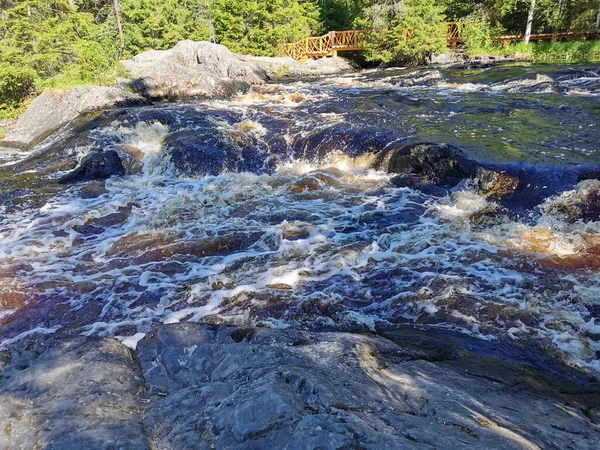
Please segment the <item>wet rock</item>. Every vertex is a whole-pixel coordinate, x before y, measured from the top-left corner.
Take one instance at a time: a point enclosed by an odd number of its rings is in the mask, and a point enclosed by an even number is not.
[[[108,192],[103,181],[92,181],[81,188],[80,193],[80,197],[86,199],[92,199],[97,198],[104,194],[109,193]]]
[[[424,70],[417,73],[411,72],[395,77],[389,79],[390,84],[401,87],[410,87],[417,86],[428,87],[437,86],[441,82],[442,78],[441,72],[437,70]]]
[[[137,347],[151,399],[148,409],[149,432],[155,437],[158,448],[194,449],[201,448],[362,448],[366,449],[427,448],[556,448],[556,441],[574,448],[592,449],[600,436],[600,429],[587,418],[598,413],[600,393],[597,385],[552,381],[533,369],[497,360],[469,356],[463,346],[443,337],[401,330],[386,332],[386,338],[348,333],[314,333],[292,330],[247,329],[192,324],[156,327]],[[509,350],[501,349],[499,355],[511,355]]]
[[[234,170],[238,168],[233,163],[236,159],[236,148],[232,142],[221,135],[213,129],[203,130],[186,130],[170,134],[163,142],[163,148],[159,156],[159,162],[166,171],[174,170],[176,175],[191,176],[218,175],[226,168]]]
[[[600,221],[600,181],[596,180],[586,180],[579,183],[574,190],[566,192],[561,195],[546,202],[541,209],[545,212],[552,215],[557,216],[569,223],[573,223],[580,220],[584,222],[595,222]]]
[[[420,191],[426,194],[438,197],[442,197],[448,194],[448,190],[441,187],[435,185],[428,181],[426,178],[413,175],[400,175],[402,176],[397,176],[391,179],[392,184],[397,187],[409,187]]]
[[[83,161],[82,164],[73,171],[59,179],[58,183],[67,184],[83,181],[98,180],[108,179],[112,176],[121,176],[125,174],[125,170],[119,156],[116,151],[106,151],[96,152]]]
[[[382,335],[245,328],[190,323],[156,326],[138,343],[135,359],[129,349],[114,339],[60,336],[38,338],[0,355],[0,449],[148,449],[152,448],[195,449],[223,448],[240,449],[325,449],[356,448],[369,449],[572,448],[594,450],[600,437],[600,386],[570,369],[546,366],[553,362],[507,343],[484,341],[452,332],[426,332],[400,327],[382,330]]]
[[[480,167],[477,171],[476,175],[478,192],[492,200],[498,200],[513,194],[518,187],[520,180],[513,176],[509,175],[505,172],[501,171],[496,171]]]
[[[509,220],[514,221],[518,221],[519,216],[511,211],[496,204],[492,203],[482,209],[474,212],[469,217],[470,224],[475,228],[488,228],[500,224]]]
[[[140,104],[144,102],[139,95],[129,92],[125,87],[117,86],[80,86],[67,91],[57,90],[47,90],[34,100],[25,113],[21,115],[15,124],[10,129],[4,141],[7,145],[19,147],[28,147],[40,141],[66,123],[77,118],[81,114],[91,111],[103,109],[116,105],[123,105]]]
[[[319,162],[336,153],[351,157],[356,157],[362,155],[381,151],[392,141],[396,139],[396,134],[391,130],[369,127],[357,127],[347,123],[341,123],[328,128],[314,130],[306,136],[302,136],[292,144],[295,157]]]
[[[144,429],[141,406],[138,395],[143,387],[143,380],[140,369],[134,361],[130,351],[116,340],[79,337],[38,338],[18,347],[11,352],[10,362],[0,373],[0,449],[13,450],[39,448],[61,450],[116,450],[125,448],[133,450],[149,450],[151,446]]]
[[[465,154],[458,148],[448,144],[426,143],[416,143],[407,145],[392,151],[388,164],[388,172],[417,177],[422,180],[422,184],[429,183],[448,188],[456,186],[461,180],[475,176],[477,166],[475,162],[467,158]]]

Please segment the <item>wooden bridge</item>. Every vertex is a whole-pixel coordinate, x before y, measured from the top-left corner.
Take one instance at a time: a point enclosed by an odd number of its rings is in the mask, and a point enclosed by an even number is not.
[[[386,30],[351,30],[347,31],[332,31],[322,36],[314,37],[309,37],[294,43],[283,44],[281,48],[282,55],[291,57],[297,60],[332,56],[336,56],[341,51],[360,51],[364,49],[362,45],[370,36],[386,33]],[[600,39],[600,35],[596,32],[584,33],[569,33],[552,33],[531,35],[530,41],[556,40],[593,39]],[[459,44],[464,43],[463,34],[465,24],[458,22],[448,22],[447,27],[447,41],[450,46],[455,47]],[[494,38],[494,42],[503,42],[506,47],[514,42],[521,41],[525,38],[521,35],[512,35],[508,36],[501,36]],[[411,28],[405,28],[402,33],[401,40],[409,40],[414,36]]]

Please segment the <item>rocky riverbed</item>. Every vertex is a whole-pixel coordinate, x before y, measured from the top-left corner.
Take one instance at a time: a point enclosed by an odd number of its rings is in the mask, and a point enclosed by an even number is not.
[[[374,449],[459,449],[478,448],[511,449],[596,449],[600,438],[600,385],[531,351],[504,344],[488,343],[462,335],[408,327],[390,328],[379,334],[361,334],[231,327],[196,324],[158,325],[139,342],[135,352],[114,339],[54,335],[27,341],[3,356],[0,393],[0,449],[212,449],[332,449],[349,448]]]

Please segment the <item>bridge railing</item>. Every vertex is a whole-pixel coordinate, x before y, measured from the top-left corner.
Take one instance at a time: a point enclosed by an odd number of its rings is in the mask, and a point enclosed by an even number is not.
[[[298,60],[313,57],[336,56],[338,51],[350,51],[363,50],[364,43],[369,41],[374,36],[379,36],[387,32],[387,30],[351,30],[347,31],[333,31],[318,37],[309,37],[297,42],[283,45],[280,49],[280,53]],[[599,34],[594,32],[586,33],[576,33],[568,32],[564,33],[538,34],[531,36],[530,41],[551,40],[566,40],[581,37],[588,39],[600,38]],[[469,25],[459,22],[448,22],[447,27],[447,41],[453,47],[464,42],[464,30]],[[494,42],[502,42],[506,45],[523,40],[523,36],[516,35],[512,36],[501,36],[494,38]],[[411,28],[404,28],[399,39],[408,40],[414,36]]]

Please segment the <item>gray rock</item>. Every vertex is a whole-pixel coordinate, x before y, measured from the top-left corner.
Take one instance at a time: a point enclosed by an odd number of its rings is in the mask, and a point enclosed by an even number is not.
[[[224,46],[207,42],[188,41],[180,41],[176,46],[169,50],[156,51],[152,50],[141,53],[130,60],[123,61],[124,65],[132,75],[137,78],[134,82],[134,89],[143,95],[152,98],[173,98],[196,97],[212,98],[229,96],[233,94],[238,83],[259,84],[263,82],[266,77],[265,73],[253,66],[245,62]]]
[[[147,414],[150,433],[155,437],[157,448],[194,449],[208,448],[255,449],[332,449],[347,448],[380,449],[442,448],[447,449],[487,448],[491,449],[542,448],[594,449],[600,437],[600,426],[590,418],[599,412],[600,391],[597,385],[573,387],[569,382],[553,384],[533,370],[500,361],[461,356],[461,348],[442,339],[418,338],[398,333],[389,336],[397,342],[380,337],[345,333],[312,333],[292,330],[242,329],[191,324],[158,327],[139,343],[139,355],[151,398]]]
[[[12,147],[25,148],[33,145],[46,137],[66,123],[77,118],[81,113],[102,109],[121,104],[133,104],[143,102],[143,98],[121,86],[80,86],[67,91],[57,90],[47,90],[34,100],[30,106],[8,130],[2,145]]]
[[[399,328],[385,331],[383,335],[242,328],[189,324],[157,325],[138,345],[137,355],[113,339],[56,336],[35,339],[0,356],[0,449],[229,449],[433,449],[562,449],[595,450],[600,439],[600,386],[571,370],[544,366],[547,357],[535,357],[508,344],[490,343],[463,335]]]
[[[0,373],[0,449],[13,450],[49,449],[106,450],[113,449],[150,450],[150,444],[145,434],[138,394],[143,386],[143,378],[128,349],[115,340],[79,337],[57,338],[33,340],[13,351],[10,362]]]
[[[241,59],[249,63],[265,72],[269,78],[281,78],[285,77],[296,78],[311,76],[334,75],[350,72],[357,69],[349,60],[340,57],[324,58],[300,62],[288,57],[267,57],[241,56]]]

